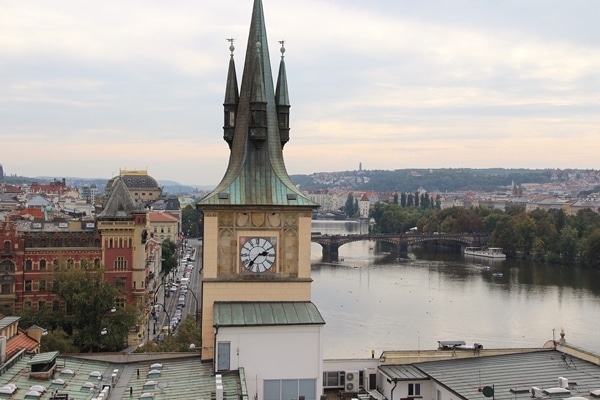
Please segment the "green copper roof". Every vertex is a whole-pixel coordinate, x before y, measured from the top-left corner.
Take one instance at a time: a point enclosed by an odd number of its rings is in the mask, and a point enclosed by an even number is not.
[[[326,324],[324,320],[316,306],[311,302],[214,302],[213,326],[256,326],[279,325],[321,325]]]
[[[266,205],[319,207],[316,203],[309,200],[292,182],[286,170],[283,159],[282,145],[279,133],[277,107],[275,96],[262,4],[261,0],[255,0],[247,47],[234,131],[229,162],[225,175],[216,189],[204,198],[198,205]],[[263,143],[250,139],[249,127],[252,121],[251,103],[259,103],[266,108],[266,138]],[[228,77],[226,93],[227,101],[235,96],[228,96],[227,93],[233,93],[233,78]],[[280,84],[286,91],[280,95],[287,99],[287,85],[282,81]],[[230,71],[235,70],[230,66]]]
[[[59,353],[58,351],[53,351],[51,352],[39,353],[35,355],[30,359],[29,359],[27,363],[28,365],[41,364],[45,364],[49,363],[53,361],[58,357]]]

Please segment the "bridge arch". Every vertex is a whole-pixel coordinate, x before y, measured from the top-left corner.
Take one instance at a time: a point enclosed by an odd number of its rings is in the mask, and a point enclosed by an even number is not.
[[[480,246],[487,242],[488,235],[471,233],[455,234],[417,234],[412,233],[408,234],[360,234],[338,235],[312,235],[311,242],[317,243],[322,246],[324,258],[333,261],[337,261],[339,254],[339,248],[345,244],[353,242],[364,241],[372,241],[388,243],[397,246],[399,252],[407,251],[408,246],[426,242],[452,242],[467,246]]]

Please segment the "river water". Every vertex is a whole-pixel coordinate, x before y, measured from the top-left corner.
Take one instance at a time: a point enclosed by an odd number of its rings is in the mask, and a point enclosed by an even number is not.
[[[486,348],[523,347],[541,347],[547,340],[558,339],[561,328],[565,329],[567,342],[600,354],[600,272],[563,267],[539,265],[511,260],[500,261],[467,257],[458,251],[415,248],[400,257],[383,249],[383,245],[367,241],[346,244],[339,249],[340,262],[323,263],[321,245],[312,243],[312,298],[326,321],[324,332],[324,358],[369,358],[373,349],[377,356],[385,350],[436,349],[438,340],[464,340],[467,344],[480,343]],[[335,234],[368,232],[368,225],[356,222],[334,221],[313,221],[312,232]],[[491,275],[495,271],[504,273],[500,279]],[[484,271],[484,265],[491,266],[491,271]]]

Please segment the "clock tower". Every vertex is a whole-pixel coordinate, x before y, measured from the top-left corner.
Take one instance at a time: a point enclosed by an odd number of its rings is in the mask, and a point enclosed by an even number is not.
[[[224,100],[224,138],[230,149],[229,163],[223,179],[213,191],[197,204],[204,214],[202,306],[202,360],[212,360],[215,356],[215,333],[218,329],[215,304],[268,304],[295,302],[311,307],[311,212],[319,206],[307,198],[292,182],[284,165],[283,148],[289,139],[289,100],[284,58],[284,41],[280,42],[281,58],[276,86],[273,82],[262,4],[262,0],[255,0],[246,52],[241,84],[239,93],[235,69],[233,39],[229,40],[231,53]]]

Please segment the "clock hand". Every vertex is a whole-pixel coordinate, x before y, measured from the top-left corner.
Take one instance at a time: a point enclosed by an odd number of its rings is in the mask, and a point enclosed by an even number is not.
[[[268,254],[268,252],[266,251],[264,251],[258,254],[250,261],[249,266],[252,266],[257,258],[261,256],[267,256]]]

